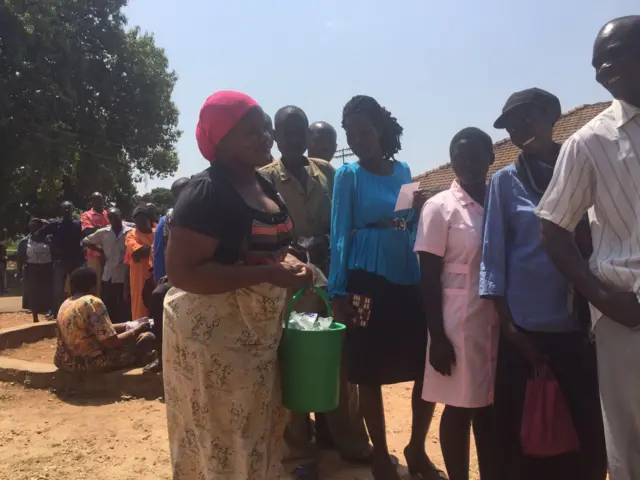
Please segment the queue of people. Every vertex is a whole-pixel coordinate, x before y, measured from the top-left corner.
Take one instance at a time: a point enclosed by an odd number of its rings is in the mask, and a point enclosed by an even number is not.
[[[376,480],[400,479],[387,443],[382,385],[412,381],[412,430],[403,455],[412,474],[427,480],[447,478],[426,455],[425,442],[436,402],[445,405],[439,437],[449,479],[468,480],[470,433],[475,435],[481,479],[596,479],[629,480],[640,478],[640,385],[632,367],[638,355],[640,315],[638,271],[640,152],[640,15],[611,20],[598,34],[592,55],[597,80],[615,97],[611,106],[560,146],[553,141],[553,128],[562,111],[558,97],[536,87],[510,95],[495,123],[521,151],[515,162],[487,178],[494,156],[490,135],[474,127],[464,128],[451,139],[450,158],[455,178],[449,189],[435,195],[418,191],[410,208],[394,211],[401,186],[413,181],[408,165],[395,159],[401,148],[402,125],[372,97],[356,95],[343,107],[342,122],[348,143],[358,160],[334,170],[329,162],[336,150],[335,130],[324,122],[309,124],[306,113],[293,105],[278,110],[272,123],[256,101],[240,92],[220,91],[209,97],[201,109],[196,134],[199,150],[211,166],[185,184],[172,214],[165,254],[169,288],[164,289],[163,365],[172,464],[175,478],[272,480],[283,477],[280,446],[309,463],[295,472],[298,478],[319,478],[310,442],[337,449],[346,461],[369,464]],[[326,273],[335,320],[347,325],[339,409],[324,415],[286,414],[282,404],[277,353],[283,326],[283,309],[292,292],[315,282],[308,259]],[[520,439],[528,385],[544,371],[552,372],[567,407],[562,420],[573,426],[579,447],[553,456],[530,455]],[[317,297],[307,296],[304,309],[323,313]],[[274,139],[282,158],[270,156]]]
[[[153,250],[164,252],[162,242],[155,238],[159,245],[154,245],[154,231],[158,221],[157,212],[152,204],[139,205],[133,212],[133,223],[123,220],[120,210],[115,207],[105,208],[104,196],[96,192],[91,197],[91,209],[81,214],[80,221],[73,217],[74,206],[65,200],[60,207],[61,217],[47,221],[33,217],[29,224],[29,233],[18,245],[18,269],[24,281],[23,308],[31,311],[34,322],[39,322],[41,314],[58,322],[58,344],[54,361],[59,369],[75,373],[96,373],[128,367],[143,366],[146,373],[159,372],[162,334],[162,319],[155,307],[157,323],[149,318],[153,291],[157,287],[154,279]],[[189,180],[184,178],[177,181],[184,185]],[[165,270],[163,261],[159,268]]]

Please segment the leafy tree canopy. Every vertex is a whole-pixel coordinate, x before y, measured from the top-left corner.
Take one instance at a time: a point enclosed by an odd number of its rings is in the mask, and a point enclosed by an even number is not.
[[[167,211],[174,206],[174,201],[170,189],[161,187],[153,189],[149,192],[139,197],[136,197],[134,202],[136,205],[140,203],[153,203],[157,208],[160,216],[166,215]]]
[[[170,98],[177,79],[176,74],[168,69],[168,60],[163,50],[155,45],[153,37],[136,28],[128,29],[122,10],[127,0],[4,0],[0,5],[0,225],[12,231],[23,229],[29,215],[55,216],[60,200],[69,200],[84,209],[92,192],[99,191],[126,213],[130,212],[136,190],[135,183],[144,176],[163,178],[175,172],[178,162],[175,146],[181,133],[178,129],[178,110]]]

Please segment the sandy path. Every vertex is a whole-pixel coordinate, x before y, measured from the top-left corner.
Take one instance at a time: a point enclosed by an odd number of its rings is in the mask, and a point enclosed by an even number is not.
[[[164,403],[158,400],[61,397],[46,391],[24,389],[17,385],[0,382],[0,479],[25,480],[55,479],[66,480],[112,480],[171,479]],[[385,388],[385,403],[389,443],[392,452],[404,463],[402,451],[409,437],[411,417],[410,401],[411,384],[400,384]],[[367,480],[371,478],[367,469],[356,469],[341,461],[336,452],[322,452],[320,468],[322,478],[334,480]],[[3,351],[3,355],[32,361],[51,362],[55,348],[55,339],[48,339],[18,349]],[[441,409],[438,408],[427,443],[427,450],[437,466],[443,467],[438,437],[438,432]],[[31,322],[30,315],[25,313],[2,313],[0,317],[0,329]],[[473,451],[471,480],[478,480],[474,452]],[[405,468],[401,465],[400,472],[410,479]],[[287,464],[293,470],[295,464]]]
[[[57,479],[64,480],[121,480],[160,479],[167,480],[171,479],[166,427],[165,408],[163,402],[134,399],[85,399],[76,397],[62,398],[46,391],[24,389],[20,386],[0,383],[0,479],[25,480]],[[388,416],[389,443],[394,453],[403,461],[401,452],[408,439],[410,423],[410,385],[402,384],[384,389]],[[369,480],[370,476],[366,469],[353,469],[341,461],[335,453],[326,451],[321,464],[322,478],[334,480]],[[442,463],[437,437],[439,413],[435,418],[427,445],[430,455],[440,467]]]

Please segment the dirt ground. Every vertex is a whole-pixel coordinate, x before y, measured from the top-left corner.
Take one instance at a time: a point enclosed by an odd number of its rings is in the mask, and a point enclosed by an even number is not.
[[[31,314],[23,312],[17,312],[15,313],[0,313],[0,330],[13,327],[20,325],[32,323],[32,318]],[[40,321],[46,321],[44,316],[40,316]]]
[[[151,400],[124,398],[90,398],[57,394],[53,392],[25,389],[18,385],[0,382],[0,479],[25,480],[110,480],[171,479],[166,425],[165,407],[161,399]],[[404,466],[402,451],[409,437],[411,416],[410,402],[411,384],[400,384],[384,388],[389,446],[401,462],[400,472],[410,478]],[[335,452],[322,452],[320,467],[321,478],[331,480],[370,480],[368,469],[354,468],[343,462]],[[5,350],[0,355],[43,363],[52,361],[55,350],[55,339],[46,339],[17,349]],[[427,443],[428,453],[437,465],[443,468],[438,436],[441,409],[437,408]],[[24,313],[0,313],[0,329],[31,322],[31,315]],[[475,453],[472,448],[471,480],[478,480]],[[286,464],[291,471],[296,464]]]
[[[57,340],[54,338],[50,339],[44,339],[34,343],[24,345],[18,348],[3,350],[0,354],[1,356],[17,359],[40,363],[53,363]]]
[[[121,480],[160,479],[167,480],[171,478],[166,427],[165,407],[161,400],[85,398],[70,396],[59,396],[54,393],[38,390],[29,390],[17,385],[0,383],[0,478],[16,480],[86,480]],[[402,384],[386,388],[385,395],[390,448],[404,464],[402,450],[408,439],[410,426],[410,385]],[[324,452],[321,464],[321,478],[336,480],[367,480],[371,478],[367,470],[350,468],[333,452]],[[427,444],[428,451],[436,463],[442,468],[442,461],[437,435],[440,414],[438,410]],[[471,478],[478,479],[474,461]],[[399,470],[410,478],[406,473],[406,467]]]

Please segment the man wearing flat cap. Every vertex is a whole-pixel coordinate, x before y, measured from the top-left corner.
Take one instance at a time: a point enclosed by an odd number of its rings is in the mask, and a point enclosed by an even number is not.
[[[602,407],[604,415],[610,480],[640,480],[640,376],[637,369],[640,364],[640,172],[640,15],[633,15],[612,20],[602,27],[595,40],[592,61],[597,80],[614,98],[612,105],[568,139],[563,147],[551,183],[536,212],[542,219],[542,233],[550,255],[558,268],[591,303],[593,331],[596,343]],[[593,235],[593,254],[589,262],[582,259],[571,239],[577,220],[588,211]]]
[[[521,151],[514,163],[495,173],[491,180],[485,203],[485,223],[480,280],[480,296],[494,301],[500,318],[501,328],[493,405],[496,424],[496,446],[503,480],[523,479],[559,479],[604,480],[606,473],[606,460],[603,429],[599,401],[595,352],[588,335],[589,313],[587,302],[574,291],[572,284],[557,269],[541,243],[541,220],[534,212],[550,183],[561,146],[553,140],[553,128],[561,115],[560,101],[555,95],[538,88],[531,88],[510,95],[494,127],[508,130],[512,141]],[[519,439],[528,381],[544,369],[556,377],[569,411],[562,420],[573,424],[578,435],[580,452],[550,458],[533,457]],[[588,239],[588,224],[582,222],[578,240]]]

